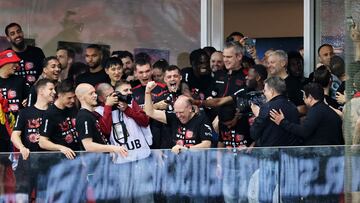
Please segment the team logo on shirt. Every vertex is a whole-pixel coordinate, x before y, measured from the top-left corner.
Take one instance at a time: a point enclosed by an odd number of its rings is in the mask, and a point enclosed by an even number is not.
[[[67,134],[65,138],[66,143],[72,143],[74,140],[73,135],[69,134]]]
[[[10,89],[7,91],[7,95],[8,99],[12,99],[16,97],[17,95],[15,90]]]
[[[31,62],[26,62],[25,65],[25,70],[31,70],[34,66],[35,65]]]
[[[31,75],[27,75],[26,78],[27,81],[30,82],[35,82],[36,79],[35,76]]]
[[[33,133],[29,135],[28,138],[31,143],[37,143],[39,141],[39,137],[40,137],[38,133]]]
[[[9,104],[9,109],[13,112],[15,112],[19,110],[19,106],[16,104]]]
[[[193,132],[189,130],[187,130],[185,134],[185,138],[188,139],[189,139],[193,138]]]
[[[28,120],[28,128],[39,128],[40,126],[41,118],[36,118],[38,119],[34,119]]]
[[[176,144],[182,146],[184,145],[184,141],[182,140],[178,140],[177,139]]]
[[[64,121],[61,123],[59,123],[59,125],[61,129],[62,132],[64,132],[68,130],[69,130],[70,127],[68,121]]]

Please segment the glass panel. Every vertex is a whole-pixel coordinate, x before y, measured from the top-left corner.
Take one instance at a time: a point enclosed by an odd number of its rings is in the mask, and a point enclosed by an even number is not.
[[[122,163],[114,163],[115,158],[108,154],[78,152],[76,160],[66,160],[63,154],[55,153],[32,153],[29,160],[24,161],[15,154],[11,154],[12,162],[7,154],[1,154],[0,159],[0,198],[6,202],[17,199],[17,203],[23,198],[27,199],[27,194],[38,198],[38,202],[99,202],[103,201],[128,202],[262,202],[341,202],[346,194],[357,194],[360,188],[360,157],[359,148],[351,147],[297,147],[295,148],[257,148],[250,150],[234,151],[226,149],[190,150],[177,155],[168,150],[153,150],[150,156],[141,160]],[[344,185],[345,177],[351,173],[352,182]],[[353,199],[358,196],[353,195]]]

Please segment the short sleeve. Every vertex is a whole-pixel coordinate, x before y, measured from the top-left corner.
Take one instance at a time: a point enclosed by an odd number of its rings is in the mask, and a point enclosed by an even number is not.
[[[40,131],[40,135],[43,136],[50,138],[52,134],[53,135],[54,134],[54,130],[56,129],[55,123],[51,118],[49,115],[50,114],[45,113],[42,120],[43,121],[41,125]]]
[[[14,127],[14,129],[12,130],[17,131],[23,131],[25,128],[26,120],[24,110],[20,110],[19,114],[18,114]]]

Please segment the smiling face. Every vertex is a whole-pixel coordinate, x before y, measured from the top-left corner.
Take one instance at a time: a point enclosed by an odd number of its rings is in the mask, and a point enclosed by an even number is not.
[[[268,57],[268,71],[271,76],[276,76],[284,69],[285,69],[286,62],[282,61],[278,55],[274,54],[273,54]]]
[[[225,67],[224,66],[223,56],[221,52],[214,52],[211,56],[210,61],[210,65],[212,72],[217,72],[215,71],[221,70]]]
[[[179,96],[177,100],[175,101],[174,106],[174,111],[177,117],[182,124],[186,124],[194,115],[194,114],[191,103],[190,103],[188,98],[185,96]]]
[[[235,70],[241,67],[241,64],[242,56],[239,52],[237,55],[235,48],[233,47],[228,47],[230,48],[225,48],[223,52],[223,58],[224,64],[227,70]]]
[[[21,28],[15,25],[16,26],[9,27],[7,31],[8,35],[7,36],[7,40],[14,46],[19,49],[23,49],[25,47],[24,34]]]
[[[46,66],[46,67],[43,68],[43,72],[47,78],[51,80],[56,81],[59,79],[61,70],[61,65],[57,59],[52,59],[50,60],[49,60]]]
[[[170,92],[175,92],[179,89],[182,78],[182,77],[178,70],[176,68],[175,70],[165,71],[165,73],[164,80]]]
[[[108,68],[105,69],[106,74],[108,75],[112,83],[115,83],[121,80],[123,68],[122,67],[120,64],[116,64],[118,65],[113,65]]]
[[[47,82],[45,86],[39,89],[39,95],[41,95],[47,102],[48,103],[54,102],[55,98],[55,93],[56,95],[55,88],[55,87],[53,83],[51,82]]]

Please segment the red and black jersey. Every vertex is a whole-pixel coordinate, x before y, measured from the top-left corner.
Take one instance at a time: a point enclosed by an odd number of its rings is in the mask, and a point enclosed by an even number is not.
[[[186,124],[182,124],[176,116],[175,113],[166,112],[166,119],[167,123],[173,130],[172,134],[172,138],[174,139],[176,144],[179,145],[188,147],[199,144],[203,141],[206,140],[212,141],[212,128],[210,123],[207,118],[204,114],[195,114]]]
[[[151,93],[152,97],[152,101],[156,103],[157,102],[166,99],[166,93],[168,92],[166,88],[166,85],[162,83],[158,83],[157,81],[156,85],[157,84],[155,88],[153,89]],[[139,106],[142,107],[144,106],[145,90],[145,89],[147,87],[140,84],[132,88],[133,95],[134,99]]]
[[[233,71],[230,75],[227,70],[221,70],[216,72],[214,77],[216,85],[217,96],[220,97],[230,96],[232,95],[239,90],[246,87],[246,71],[243,69],[239,69],[241,70]]]

